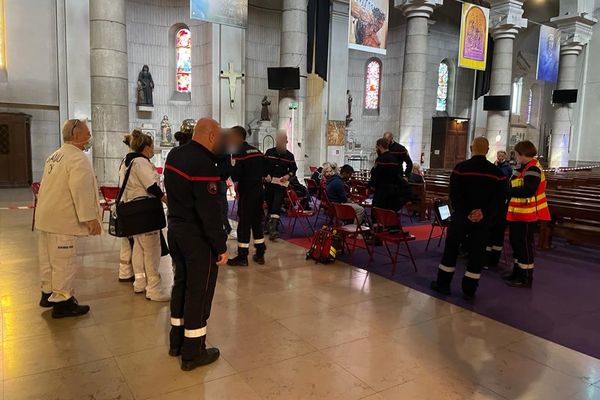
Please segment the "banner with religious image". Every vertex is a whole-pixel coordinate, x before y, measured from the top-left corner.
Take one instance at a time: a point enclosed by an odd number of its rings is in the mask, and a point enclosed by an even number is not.
[[[349,25],[349,48],[353,49],[386,55],[386,43],[388,34],[389,12],[389,0],[350,0]]]
[[[460,41],[459,46],[459,67],[477,70],[486,70],[488,38],[489,22],[489,9],[471,4],[467,3],[463,3]]]
[[[547,26],[541,26],[540,30],[537,65],[537,80],[557,82],[558,74],[560,51],[560,46],[561,34],[560,30]]]
[[[248,0],[190,0],[190,10],[191,18],[208,22],[219,24],[229,25],[243,28],[247,28],[248,8]]]

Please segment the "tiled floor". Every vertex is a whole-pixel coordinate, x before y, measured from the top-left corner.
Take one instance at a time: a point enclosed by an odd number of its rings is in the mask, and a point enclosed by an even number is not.
[[[244,269],[221,268],[207,340],[221,349],[222,357],[216,364],[188,373],[180,371],[177,360],[167,356],[168,304],[151,302],[133,294],[131,286],[117,283],[118,241],[108,236],[82,240],[75,288],[80,301],[91,305],[91,314],[78,319],[52,320],[48,311],[38,308],[36,237],[30,230],[31,211],[0,211],[0,400],[160,399],[255,400],[354,399],[387,400],[539,399],[550,400],[600,400],[600,361],[433,298],[376,275],[339,263],[326,266],[306,262],[303,249],[283,242],[268,246],[269,265]],[[29,203],[28,191],[0,190],[0,207]],[[166,286],[172,279],[169,258],[162,259],[161,270]]]

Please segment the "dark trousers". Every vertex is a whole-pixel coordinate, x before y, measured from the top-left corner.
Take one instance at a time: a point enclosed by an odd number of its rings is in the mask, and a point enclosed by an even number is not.
[[[263,230],[264,216],[263,210],[264,196],[264,191],[261,185],[247,189],[239,189],[238,212],[239,221],[237,230],[238,244],[238,255],[243,256],[247,256],[249,252],[249,248],[251,233],[254,240],[254,245],[258,256],[263,256],[266,249]]]
[[[219,182],[219,194],[222,203],[221,208],[222,217],[224,230],[229,234],[232,230],[231,226],[229,222],[228,214],[229,210],[229,204],[227,198],[227,186],[225,182]]]
[[[514,259],[520,268],[525,270],[534,268],[534,259],[535,253],[534,242],[534,238],[537,222],[511,222],[509,224],[509,238],[513,252]]]
[[[266,200],[268,207],[269,213],[271,217],[279,218],[284,199],[286,193],[286,189],[282,186],[268,183],[265,188],[265,192]]]
[[[486,250],[486,260],[488,266],[495,266],[499,263],[501,256],[502,251],[504,247],[504,241],[505,233],[507,222],[504,217],[498,220],[491,228],[487,245]]]
[[[217,255],[212,252],[202,233],[190,226],[174,226],[170,224],[168,232],[168,238],[172,259],[175,267],[174,282],[170,306],[171,310],[171,324],[170,343],[171,349],[181,348],[182,360],[192,360],[200,355],[205,348],[206,328],[210,313],[217,280],[218,268],[216,264]]]
[[[478,223],[472,223],[465,217],[461,217],[457,215],[453,215],[453,220],[448,228],[443,257],[438,268],[438,284],[443,287],[449,287],[454,274],[461,244],[465,244],[469,253],[467,267],[462,283],[463,292],[469,295],[473,295],[476,291],[479,283],[481,271],[485,263],[485,248],[489,230],[482,222]]]

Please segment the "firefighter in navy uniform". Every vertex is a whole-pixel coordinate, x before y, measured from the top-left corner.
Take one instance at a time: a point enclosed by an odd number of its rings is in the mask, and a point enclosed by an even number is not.
[[[239,221],[237,229],[238,249],[238,255],[227,262],[228,266],[247,266],[251,233],[254,240],[254,245],[256,252],[253,257],[253,261],[261,265],[265,264],[264,256],[266,248],[263,230],[263,224],[264,214],[263,210],[264,196],[263,182],[265,175],[264,155],[257,149],[246,142],[247,131],[242,127],[237,125],[231,129],[229,142],[231,151],[233,155],[232,160],[233,167],[232,174],[233,181],[237,183],[237,192],[239,196],[238,205],[238,211]]]
[[[270,240],[275,241],[278,236],[278,228],[281,210],[286,193],[286,187],[276,183],[275,180],[279,181],[283,183],[289,182],[289,178],[295,175],[297,171],[297,166],[293,154],[287,150],[287,135],[285,130],[280,129],[277,133],[276,140],[276,147],[267,150],[265,154],[266,174],[266,182],[265,192],[269,215],[269,232]]]
[[[536,158],[537,150],[534,144],[529,141],[523,141],[515,144],[515,153],[520,165],[514,172],[510,182],[508,197],[510,198],[508,207],[507,218],[509,225],[509,237],[515,260],[512,273],[503,277],[508,285],[513,287],[532,288],[534,261],[534,234],[539,221],[550,221],[551,219],[545,192],[546,186],[546,179],[539,162]]]
[[[175,269],[171,303],[170,356],[181,355],[182,361],[181,367],[184,372],[216,361],[219,356],[219,350],[215,348],[206,348],[206,330],[217,279],[218,266],[226,263],[228,257],[226,244],[227,236],[224,230],[221,215],[221,202],[219,197],[218,186],[220,180],[215,153],[219,153],[222,141],[222,133],[218,122],[204,117],[197,122],[192,140],[188,143],[171,150],[165,164],[165,185],[169,200],[168,231],[169,246]]]
[[[390,154],[396,157],[396,159],[399,164],[402,171],[402,175],[408,179],[410,177],[413,170],[413,163],[411,159],[407,149],[402,145],[394,141],[393,133],[389,132],[384,133],[384,138],[388,143],[388,147]],[[405,165],[405,167],[402,166]]]
[[[437,280],[431,283],[431,289],[446,295],[450,295],[450,284],[454,274],[460,246],[464,242],[468,244],[468,251],[469,255],[465,274],[462,281],[462,288],[465,298],[469,299],[473,298],[478,287],[481,271],[485,263],[485,256],[486,244],[491,228],[502,215],[504,201],[506,194],[507,179],[500,170],[486,159],[486,155],[489,149],[489,143],[485,137],[479,137],[473,140],[471,147],[472,158],[458,164],[452,172],[450,182],[450,200],[453,210],[451,222],[448,228],[443,257],[438,268]]]
[[[373,207],[396,211],[400,210],[408,200],[410,193],[409,183],[402,178],[403,173],[395,155],[391,154],[388,148],[388,141],[383,138],[377,140],[376,147],[378,156],[375,162],[375,165],[371,171],[371,177],[368,186],[375,190],[372,203]]]

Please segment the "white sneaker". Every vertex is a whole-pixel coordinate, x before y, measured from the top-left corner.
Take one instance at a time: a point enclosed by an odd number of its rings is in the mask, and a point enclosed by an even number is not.
[[[150,294],[146,293],[146,299],[153,301],[160,302],[167,302],[171,300],[171,295],[167,293],[163,292],[158,292]]]

